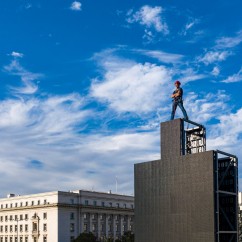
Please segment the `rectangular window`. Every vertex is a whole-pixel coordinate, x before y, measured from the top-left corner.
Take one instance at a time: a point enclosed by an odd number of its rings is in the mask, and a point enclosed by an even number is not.
[[[88,200],[85,200],[85,205],[88,205]]]
[[[74,213],[72,211],[70,214],[70,219],[73,220],[74,218]]]
[[[5,221],[9,220],[8,219],[7,215],[6,217],[5,215]]]
[[[7,242],[8,241],[8,237],[6,236],[5,238],[5,242]]]
[[[3,232],[3,226],[0,226],[0,232]]]
[[[20,242],[23,242],[23,237],[21,235],[20,240]]]
[[[11,209],[13,206],[12,202],[10,205]]]
[[[16,224],[15,227],[15,232],[17,232],[18,228]]]
[[[112,226],[113,225],[109,224],[109,232],[113,231],[112,230]]]
[[[104,224],[101,224],[101,232],[104,232]]]
[[[71,223],[70,226],[70,232],[74,232],[75,231],[75,227],[74,229],[75,226],[74,223]]]
[[[28,202],[26,200],[25,206],[28,206]]]
[[[110,207],[112,207],[112,202],[109,203]]]
[[[88,227],[86,223],[84,225],[84,232],[87,232],[87,229]]]
[[[97,206],[97,201],[93,201],[93,205],[96,206]]]
[[[38,200],[38,205],[40,205],[40,200]]]
[[[8,232],[8,226],[6,224],[5,228],[5,232]]]
[[[20,232],[23,232],[23,225],[20,225]]]
[[[45,224],[47,223],[43,224],[43,231],[47,231],[47,224]]]
[[[20,220],[23,220],[23,215],[21,213],[20,218]]]
[[[95,232],[96,230],[96,224],[92,224],[92,231]]]
[[[1,209],[3,209],[3,205],[1,203]]]
[[[25,220],[28,220],[28,214],[25,214]]]
[[[15,216],[15,221],[19,220],[18,219],[18,216],[16,214]]]
[[[14,226],[10,225],[10,232],[13,232],[13,227]]]
[[[25,228],[25,232],[29,231],[28,230],[28,225],[26,223]]]
[[[104,202],[101,203],[103,208],[105,206],[105,202]]]
[[[44,201],[44,205],[46,205],[47,204],[47,200],[45,199]]]
[[[70,199],[70,203],[73,204],[74,204],[74,199]]]
[[[6,204],[5,207],[8,208],[8,204]]]
[[[74,240],[74,236],[71,236],[70,238],[70,242],[73,242]]]
[[[87,214],[85,212],[83,215],[84,220],[85,219],[87,219]]]
[[[13,242],[13,237],[10,237],[10,242]]]
[[[47,219],[47,213],[43,213],[43,219]]]
[[[43,236],[43,242],[47,242],[47,236]]]
[[[1,222],[3,222],[3,216],[1,216],[0,219]]]
[[[28,242],[28,237],[26,235],[25,240],[25,242]]]
[[[117,203],[117,208],[119,208],[119,203]]]
[[[20,207],[24,206],[23,205],[22,201],[20,204]]]
[[[32,200],[31,205],[34,206],[34,201],[33,202]]]
[[[10,220],[11,222],[13,218],[11,214],[10,216]]]
[[[19,206],[18,205],[18,203],[15,203],[15,207]]]

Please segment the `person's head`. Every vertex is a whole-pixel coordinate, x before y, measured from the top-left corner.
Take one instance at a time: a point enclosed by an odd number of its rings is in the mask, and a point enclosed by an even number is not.
[[[180,87],[181,84],[180,81],[176,80],[178,81],[174,81],[176,82],[174,83],[176,87]]]

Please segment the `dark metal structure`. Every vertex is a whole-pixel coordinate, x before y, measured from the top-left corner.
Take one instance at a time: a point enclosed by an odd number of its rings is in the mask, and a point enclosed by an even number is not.
[[[135,164],[135,238],[136,242],[232,242],[238,242],[237,224],[238,162],[236,156],[216,150],[206,151],[206,131],[205,127],[189,120],[177,119],[172,121],[161,123],[161,159],[143,163]]]

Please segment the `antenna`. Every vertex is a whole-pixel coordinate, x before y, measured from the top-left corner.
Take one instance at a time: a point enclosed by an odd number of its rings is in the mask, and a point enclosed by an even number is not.
[[[118,191],[118,184],[117,175],[115,179],[116,179],[116,195]]]

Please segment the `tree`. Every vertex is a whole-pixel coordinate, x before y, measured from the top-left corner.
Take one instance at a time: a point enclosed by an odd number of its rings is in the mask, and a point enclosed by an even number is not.
[[[97,239],[91,232],[87,233],[83,232],[85,233],[81,233],[77,238],[72,241],[74,242],[97,242]]]
[[[134,242],[134,233],[130,231],[124,232],[124,236],[123,234],[121,241],[124,242]]]

